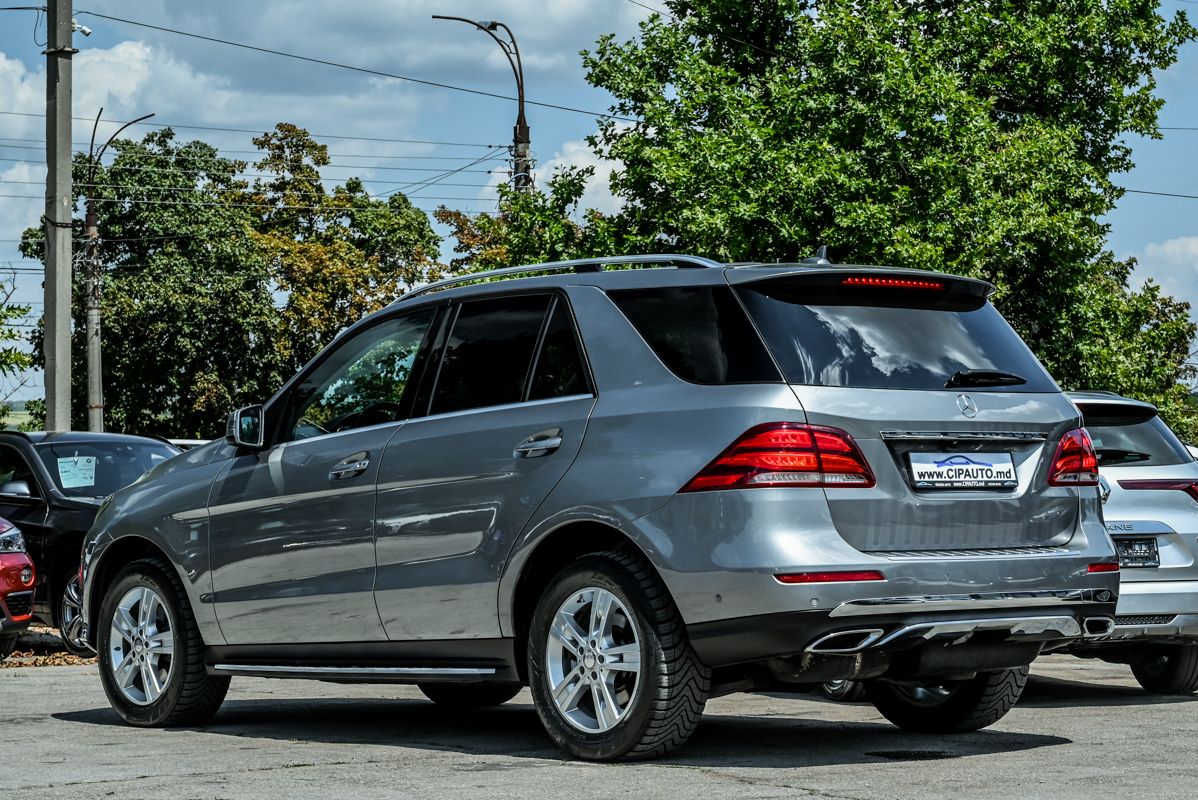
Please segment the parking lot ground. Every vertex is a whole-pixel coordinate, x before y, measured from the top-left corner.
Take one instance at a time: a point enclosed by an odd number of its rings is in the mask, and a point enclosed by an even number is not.
[[[680,753],[662,761],[625,765],[596,765],[566,761],[544,735],[526,692],[503,708],[452,714],[436,708],[411,687],[343,686],[311,682],[235,679],[227,701],[211,724],[199,729],[139,730],[120,724],[106,702],[93,666],[22,668],[0,671],[0,792],[12,798],[326,798],[593,798],[757,798],[790,797],[867,798],[1194,798],[1198,784],[1198,699],[1149,697],[1136,686],[1126,668],[1063,657],[1039,660],[1023,701],[1002,721],[986,731],[949,737],[907,735],[889,724],[868,704],[837,705],[805,695],[734,695],[713,700],[696,735]]]

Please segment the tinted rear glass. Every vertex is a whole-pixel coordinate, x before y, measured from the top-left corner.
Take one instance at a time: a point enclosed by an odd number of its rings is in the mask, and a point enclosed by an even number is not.
[[[566,303],[559,299],[555,303],[550,322],[546,330],[542,346],[536,363],[533,380],[528,399],[535,400],[589,393],[589,388],[570,313]]]
[[[1156,416],[1146,419],[1142,413],[1127,412],[1119,413],[1117,409],[1096,409],[1089,411],[1083,406],[1084,425],[1090,434],[1098,456],[1100,466],[1150,466],[1173,465],[1191,462],[1193,458],[1183,445],[1160,418]]]
[[[692,383],[713,384],[778,382],[780,377],[761,341],[729,287],[725,286],[681,287],[612,291],[609,295],[665,365],[677,376]]]
[[[462,304],[447,341],[429,413],[434,414],[520,402],[523,398],[534,352],[551,299],[550,295],[532,295],[466,302]]]
[[[852,288],[817,286],[795,281],[773,281],[740,286],[737,290],[790,383],[838,387],[943,390],[954,374],[967,370],[985,370],[1010,373],[1026,380],[1026,384],[998,386],[970,385],[953,391],[1055,392],[1059,389],[1028,348],[992,305],[979,299],[973,301],[908,290],[865,291]]]

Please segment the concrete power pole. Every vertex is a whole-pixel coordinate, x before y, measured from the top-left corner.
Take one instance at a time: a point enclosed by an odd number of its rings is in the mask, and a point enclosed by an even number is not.
[[[48,9],[46,141],[47,177],[45,217],[46,235],[44,298],[44,335],[46,430],[71,430],[71,368],[72,228],[73,207],[71,147],[72,81],[72,56],[76,51],[72,46],[72,0],[51,0]]]
[[[101,353],[100,308],[101,267],[98,249],[99,245],[98,218],[95,199],[89,196],[86,207],[85,225],[87,273],[87,302],[86,325],[87,360],[87,418],[89,431],[104,432],[104,412]]]

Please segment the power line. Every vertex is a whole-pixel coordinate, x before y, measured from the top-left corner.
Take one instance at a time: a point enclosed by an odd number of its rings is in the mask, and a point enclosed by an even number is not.
[[[1123,189],[1123,191],[1128,193],[1167,197],[1190,199],[1198,199],[1198,195],[1190,194],[1162,192],[1154,191],[1130,189]]]
[[[402,155],[392,155],[353,153],[336,153],[330,152],[326,154],[331,158],[353,158],[383,160],[434,160],[463,161],[468,160],[472,156],[447,156],[406,154]],[[27,146],[10,144],[0,141],[0,148],[31,150],[39,151],[44,149],[44,141],[32,139],[20,139],[13,137],[0,137],[8,141],[17,141],[34,143]],[[239,150],[216,148],[221,154],[250,155],[263,156],[267,154],[262,150]],[[81,148],[87,146],[87,142],[78,142],[73,144]],[[501,156],[489,160],[501,160]],[[364,167],[368,165],[357,165]]]
[[[334,164],[330,163],[321,167],[326,168],[376,170],[407,172],[428,172],[439,173],[443,171],[444,167],[395,167],[391,166]],[[177,172],[180,168],[131,165],[120,165],[119,170],[162,172]],[[0,157],[0,161],[16,163],[45,164],[45,159],[25,159]],[[244,177],[259,177],[274,178],[279,176],[274,174],[258,173],[238,173]],[[473,160],[472,165],[492,160],[503,160],[489,155],[485,158]],[[469,169],[461,171],[483,174],[490,174],[497,170],[479,170]]]
[[[352,141],[365,141],[412,144],[425,144],[443,146],[474,147],[489,148],[506,147],[502,145],[430,140],[325,134],[309,133],[308,135],[315,139],[330,139]],[[267,130],[246,129],[176,123],[171,124],[165,123],[136,122],[135,125],[151,127],[251,134],[259,136],[272,132]],[[44,118],[44,114],[26,112],[0,111],[0,115],[18,116],[38,118]],[[95,122],[92,118],[71,118],[76,121]],[[105,123],[118,124],[128,121],[116,120],[104,120]]]
[[[79,10],[76,14],[85,15],[219,44],[296,60],[344,69],[370,75],[405,81],[433,87],[516,102],[517,98],[487,91],[474,89],[367,68],[233,41],[98,13]],[[526,104],[563,111],[636,123],[637,119],[616,116],[609,113],[595,112],[573,107],[525,99]]]

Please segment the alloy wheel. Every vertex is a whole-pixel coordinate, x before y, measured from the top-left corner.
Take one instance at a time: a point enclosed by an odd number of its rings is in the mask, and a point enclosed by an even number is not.
[[[154,703],[170,683],[173,671],[174,624],[169,610],[163,600],[154,589],[142,586],[131,589],[123,596],[115,608],[111,622],[109,648],[111,673],[117,686],[126,699],[137,705],[148,705]]]
[[[82,589],[78,575],[74,575],[66,584],[62,593],[59,612],[60,632],[61,637],[71,650],[78,652],[90,652],[90,647],[82,635],[83,624],[82,615]]]
[[[545,661],[549,692],[558,711],[574,728],[589,734],[607,733],[625,718],[636,699],[641,680],[641,641],[634,618],[618,597],[608,590],[596,587],[588,587],[574,593],[560,605],[550,626]]]

